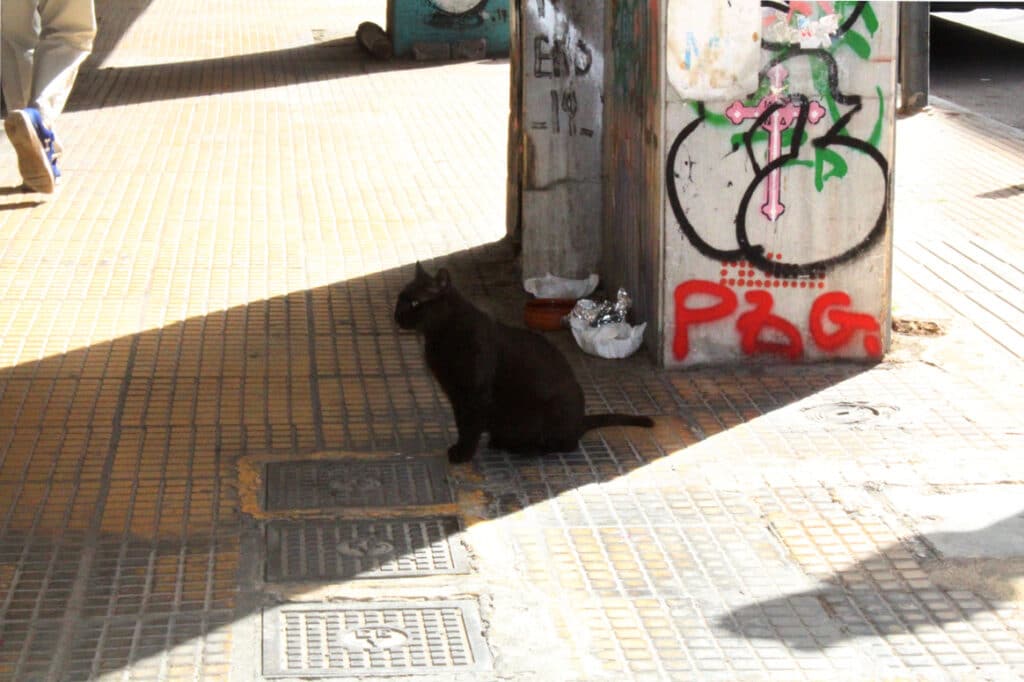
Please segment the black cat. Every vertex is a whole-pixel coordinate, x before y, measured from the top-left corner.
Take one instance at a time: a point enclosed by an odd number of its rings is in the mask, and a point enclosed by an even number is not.
[[[584,394],[564,356],[546,339],[533,332],[498,323],[459,294],[451,284],[449,272],[443,268],[432,278],[417,262],[415,279],[399,293],[394,315],[399,327],[416,330],[424,336],[426,362],[451,402],[458,430],[458,441],[448,449],[449,462],[468,462],[475,454],[482,432],[490,432],[490,446],[516,453],[544,453],[573,451],[583,433],[594,428],[616,425],[652,427],[654,422],[648,417],[617,414],[584,415]]]

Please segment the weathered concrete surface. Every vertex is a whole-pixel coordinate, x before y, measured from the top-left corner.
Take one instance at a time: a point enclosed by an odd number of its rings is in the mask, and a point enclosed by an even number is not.
[[[588,2],[523,2],[521,16],[522,110],[514,113],[521,118],[522,179],[521,216],[524,279],[549,274],[574,279],[584,278],[597,271],[602,249],[600,228],[603,200],[601,165],[602,157],[604,49],[603,3]]]
[[[989,485],[973,487],[962,490],[924,490],[908,488],[890,488],[885,491],[886,498],[897,512],[913,519],[921,519],[914,524],[921,536],[937,550],[942,557],[951,559],[990,558],[1024,559],[1024,485]]]

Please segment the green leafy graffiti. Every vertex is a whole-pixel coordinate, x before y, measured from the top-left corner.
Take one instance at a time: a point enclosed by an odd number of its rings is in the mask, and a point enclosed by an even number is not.
[[[849,165],[844,155],[833,148],[814,146],[814,160],[793,158],[785,162],[783,166],[801,166],[814,168],[814,183],[817,191],[821,193],[830,179],[842,179],[847,176]],[[838,123],[844,116],[834,95],[836,88],[832,80],[835,76],[830,70],[836,63],[834,58],[826,60],[811,50],[802,52],[809,58],[811,79],[816,95],[825,107],[833,124]],[[874,37],[879,28],[878,19],[870,3],[841,0],[833,4],[841,22],[856,15],[856,26],[863,29],[869,37]],[[847,47],[862,60],[870,59],[872,52],[870,39],[851,25],[826,47],[820,49],[832,55]],[[876,87],[875,92],[878,102],[877,117],[867,142],[876,149],[881,140],[884,128],[885,104],[881,87]],[[689,102],[690,106],[703,117],[704,122],[715,127],[733,127],[733,123],[725,115],[707,111],[699,102]],[[741,100],[745,106],[754,107],[772,92],[768,76],[762,75],[758,89]],[[799,50],[798,44],[786,44],[774,52],[772,63],[777,64],[783,62]],[[770,138],[767,131],[760,129],[748,134],[751,144],[767,144]],[[733,151],[739,150],[746,140],[748,133],[740,132],[731,135],[730,142]],[[793,130],[787,130],[782,133],[782,146],[793,146]],[[796,23],[802,16],[794,13],[788,18]],[[842,136],[849,136],[849,132],[844,125],[839,131]],[[805,132],[798,143],[802,146],[808,140]],[[856,148],[842,147],[841,149],[864,153]]]

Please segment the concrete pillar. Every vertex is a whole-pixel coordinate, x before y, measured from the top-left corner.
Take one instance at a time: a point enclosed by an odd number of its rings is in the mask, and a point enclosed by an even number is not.
[[[900,112],[906,115],[920,111],[928,105],[929,86],[930,14],[930,2],[905,2],[900,4],[899,15],[899,80],[901,88]]]
[[[607,55],[605,71],[604,124],[604,201],[602,223],[602,256],[600,273],[609,292],[625,287],[634,299],[633,314],[636,322],[649,323],[645,335],[647,349],[656,353],[661,347],[664,319],[660,308],[664,235],[662,202],[664,169],[662,148],[664,108],[663,0],[606,0],[605,16]]]
[[[614,226],[650,220],[647,204],[658,205],[660,231],[643,230],[639,248],[615,249],[610,257],[627,274],[629,258],[647,264],[634,282],[656,300],[644,305],[659,322],[653,353],[666,366],[840,358],[871,359],[880,357],[888,346],[891,273],[891,208],[897,24],[897,3],[761,3],[756,0],[710,3],[699,0],[672,0],[658,4],[614,0],[620,14],[634,13],[629,22],[612,16],[620,25],[635,27],[657,14],[666,28],[658,60],[649,55],[640,73],[629,72],[633,57],[620,58],[622,35],[610,54],[609,71],[625,71],[631,84],[647,80],[662,86],[658,112],[641,111],[645,128],[661,115],[656,132],[661,168],[656,189],[647,189],[634,205],[609,215]],[[625,96],[613,91],[606,126],[629,160],[614,159],[621,169],[610,170],[609,186],[617,201],[628,199],[629,190],[651,180],[650,145],[628,132],[629,118],[620,112]]]
[[[602,137],[602,107],[604,31],[602,2],[591,0],[522,0],[519,7],[520,73],[522,84],[519,119],[521,177],[520,204],[523,276],[527,278],[552,273],[561,277],[580,278],[597,271],[601,250],[602,187],[601,182]]]
[[[662,358],[669,366],[777,358],[789,360],[880,357],[888,344],[891,273],[891,173],[894,129],[897,7],[896,3],[789,3],[790,10],[764,9],[757,92],[705,100],[687,99],[673,88],[666,88],[666,165],[664,314],[666,325]]]

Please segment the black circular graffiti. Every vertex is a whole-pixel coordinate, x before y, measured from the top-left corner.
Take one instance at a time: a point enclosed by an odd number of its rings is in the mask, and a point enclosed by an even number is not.
[[[684,235],[701,254],[709,258],[727,261],[740,259],[743,253],[739,248],[730,250],[723,250],[713,246],[703,239],[697,230],[689,220],[681,203],[675,181],[675,168],[677,156],[682,145],[689,136],[701,125],[705,122],[706,118],[704,106],[701,102],[698,106],[698,117],[687,125],[677,136],[668,150],[666,165],[666,187],[669,203]]]
[[[754,133],[784,104],[776,103],[768,107],[753,122],[743,137],[745,149],[754,169],[754,177],[743,193],[735,219],[736,249],[721,249],[708,243],[688,218],[680,200],[675,171],[678,156],[683,144],[707,119],[703,103],[698,104],[698,116],[679,133],[669,148],[666,163],[666,187],[669,203],[685,238],[704,256],[723,261],[745,260],[754,267],[774,277],[789,278],[819,275],[840,264],[854,259],[877,243],[885,234],[889,197],[889,167],[886,158],[872,144],[842,133],[847,124],[863,107],[861,97],[842,93],[838,86],[838,67],[832,55],[823,49],[800,49],[775,57],[760,71],[762,80],[769,69],[789,59],[806,56],[823,60],[828,68],[828,92],[837,103],[852,107],[823,134],[810,142],[815,148],[846,147],[862,152],[876,164],[882,175],[884,191],[879,215],[861,240],[841,253],[809,262],[789,262],[767,258],[764,245],[750,243],[746,222],[747,211],[751,200],[757,190],[770,174],[799,156],[808,115],[808,100],[804,95],[792,94],[789,99],[801,102],[789,150],[763,166],[758,163],[753,148]]]

